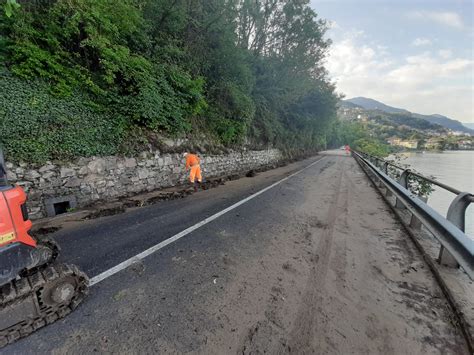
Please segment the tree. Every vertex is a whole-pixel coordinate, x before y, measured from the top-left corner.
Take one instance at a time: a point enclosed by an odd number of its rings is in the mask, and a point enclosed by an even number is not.
[[[331,42],[325,38],[327,26],[310,7],[308,0],[92,0],[56,0],[52,2],[27,2],[12,17],[0,16],[0,40],[5,51],[1,53],[9,73],[24,79],[24,90],[28,91],[28,83],[39,82],[42,90],[49,86],[49,95],[58,98],[83,96],[82,104],[111,119],[109,124],[122,133],[118,146],[134,145],[137,140],[154,144],[161,135],[187,136],[191,138],[204,133],[216,144],[236,147],[246,142],[255,146],[275,146],[285,149],[316,149],[324,147],[336,116],[337,95],[322,62]],[[22,156],[52,157],[56,153],[39,144],[25,144],[24,150],[32,149],[43,150],[40,154],[27,154]],[[32,135],[24,141],[36,142],[43,138]],[[52,122],[62,119],[53,115]],[[82,108],[76,112],[90,112]],[[78,148],[75,154],[84,154]],[[7,108],[0,108],[8,115]]]

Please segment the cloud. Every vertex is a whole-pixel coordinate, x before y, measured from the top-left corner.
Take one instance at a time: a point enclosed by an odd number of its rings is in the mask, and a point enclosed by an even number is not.
[[[428,52],[420,55],[407,57],[405,63],[389,71],[386,75],[386,79],[393,84],[401,84],[406,89],[419,90],[431,87],[437,82],[443,79],[455,79],[460,74],[467,74],[473,67],[473,61],[470,59],[455,58],[447,61],[440,61]]]
[[[378,58],[376,50],[366,45],[356,46],[353,38],[348,38],[333,45],[327,63],[326,67],[336,80],[358,80],[370,76],[371,69],[376,71],[389,67],[391,63],[389,59],[383,60],[382,58]]]
[[[407,109],[411,111],[425,114],[440,113],[467,122],[472,120],[474,110],[472,100],[473,89],[472,85],[473,77],[474,61],[470,58],[455,57],[450,50],[443,50],[433,53],[428,51],[396,60],[385,48],[380,46],[363,44],[363,41],[349,35],[342,40],[335,42],[331,48],[326,67],[337,86],[338,90],[348,97],[364,96],[376,99],[391,105]]]
[[[453,55],[452,51],[448,49],[442,49],[438,51],[438,55],[443,59],[448,59],[452,57]]]
[[[440,11],[412,11],[407,14],[408,17],[413,19],[420,20],[427,20],[435,22],[442,25],[458,29],[462,29],[465,28],[463,21],[460,15],[454,12],[444,11],[446,12]]]
[[[413,46],[418,46],[416,47],[423,46],[428,46],[432,44],[432,41],[430,39],[424,38],[416,38],[412,43]]]

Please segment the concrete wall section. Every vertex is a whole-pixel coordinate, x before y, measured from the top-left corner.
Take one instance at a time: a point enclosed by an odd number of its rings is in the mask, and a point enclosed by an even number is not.
[[[182,154],[160,154],[160,152],[144,152],[136,157],[120,157],[114,156],[102,157],[80,158],[75,161],[63,164],[48,162],[42,167],[33,167],[23,163],[18,164],[6,163],[9,181],[23,187],[28,195],[28,206],[31,219],[38,219],[51,214],[54,209],[51,205],[54,201],[72,199],[71,208],[84,206],[100,200],[107,200],[172,186],[185,182],[187,176],[184,169],[184,159]],[[276,149],[269,150],[236,152],[224,155],[200,155],[204,177],[208,178],[234,174],[254,169],[280,161],[283,157],[280,151]]]

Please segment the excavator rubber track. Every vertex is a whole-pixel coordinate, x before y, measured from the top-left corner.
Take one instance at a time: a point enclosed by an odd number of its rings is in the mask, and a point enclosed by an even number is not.
[[[61,250],[59,245],[53,239],[49,238],[43,238],[37,241],[37,249],[44,248],[50,250],[47,256],[47,259],[38,261],[38,265],[29,270],[25,270],[19,275],[22,277],[26,277],[32,275],[50,265],[55,263],[59,255]]]
[[[88,293],[89,278],[75,266],[66,264],[51,264],[39,269],[19,279],[10,282],[0,287],[0,348],[28,335],[42,327],[64,317],[74,310],[81,303]],[[67,296],[67,301],[58,303],[55,299],[52,290],[56,290],[60,286],[65,288],[61,285],[66,285],[66,292],[73,292],[71,297]],[[21,315],[22,311],[25,315],[25,319],[18,319]]]

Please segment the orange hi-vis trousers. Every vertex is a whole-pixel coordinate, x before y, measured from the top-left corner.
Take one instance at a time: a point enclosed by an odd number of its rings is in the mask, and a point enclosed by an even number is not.
[[[195,181],[196,178],[198,182],[202,182],[202,178],[200,165],[198,164],[197,164],[190,167],[190,174],[189,179],[190,177],[190,182],[192,183],[196,182]]]

